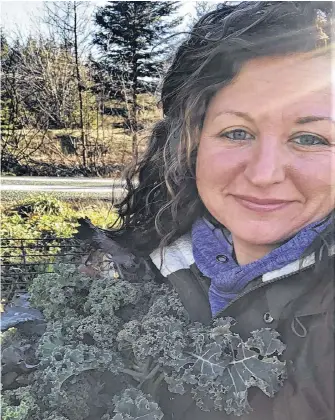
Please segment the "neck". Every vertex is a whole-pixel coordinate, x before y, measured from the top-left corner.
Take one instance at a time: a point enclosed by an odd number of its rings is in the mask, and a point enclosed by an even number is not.
[[[273,244],[257,245],[250,243],[245,242],[237,238],[232,235],[233,242],[236,259],[239,265],[245,265],[253,262],[262,258],[268,254],[274,249],[281,245],[279,244]]]

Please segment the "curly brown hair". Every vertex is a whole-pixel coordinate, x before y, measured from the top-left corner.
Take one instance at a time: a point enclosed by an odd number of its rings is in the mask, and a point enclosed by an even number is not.
[[[206,212],[197,192],[195,176],[195,166],[199,137],[208,104],[215,93],[234,79],[245,62],[253,58],[303,52],[314,52],[318,54],[324,54],[330,51],[331,40],[332,2],[242,2],[237,5],[222,4],[199,20],[190,33],[187,39],[179,48],[163,83],[161,100],[164,114],[164,119],[155,125],[145,153],[126,173],[127,194],[124,200],[118,205],[119,227],[110,230],[108,235],[124,244],[137,255],[147,255],[158,246],[163,247],[190,230],[194,221]]]

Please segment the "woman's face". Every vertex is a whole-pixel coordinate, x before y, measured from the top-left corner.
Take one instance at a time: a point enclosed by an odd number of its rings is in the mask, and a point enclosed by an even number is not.
[[[209,104],[200,138],[196,168],[197,186],[200,197],[210,213],[231,231],[234,238],[249,244],[267,245],[279,243],[288,238],[305,226],[326,216],[334,209],[335,171],[335,156],[334,115],[332,114],[331,64],[329,56],[315,57],[299,54],[293,56],[256,59],[245,64],[237,78],[230,84],[219,91]]]

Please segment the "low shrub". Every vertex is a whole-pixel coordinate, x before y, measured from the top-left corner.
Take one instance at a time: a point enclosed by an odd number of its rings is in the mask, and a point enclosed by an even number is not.
[[[1,287],[3,296],[11,295],[14,290],[31,281],[32,276],[39,273],[52,270],[51,264],[55,261],[55,254],[60,253],[61,238],[71,238],[77,231],[78,219],[85,217],[91,220],[97,227],[106,228],[115,222],[116,215],[107,203],[99,202],[82,203],[78,202],[69,203],[58,199],[51,194],[43,194],[36,196],[32,196],[25,199],[3,207],[0,234],[2,239],[1,246],[2,273],[3,279]]]

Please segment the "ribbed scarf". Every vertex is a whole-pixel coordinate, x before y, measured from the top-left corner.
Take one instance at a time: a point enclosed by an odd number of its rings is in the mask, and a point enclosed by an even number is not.
[[[302,229],[292,238],[262,258],[251,263],[241,266],[236,262],[233,256],[233,246],[230,233],[224,229],[217,228],[204,218],[200,218],[192,225],[192,241],[193,253],[196,265],[203,274],[211,280],[211,284],[209,290],[209,300],[213,316],[226,307],[230,301],[234,299],[250,281],[266,273],[283,267],[290,263],[299,259],[307,248],[313,241],[331,222],[329,218],[311,224]]]

